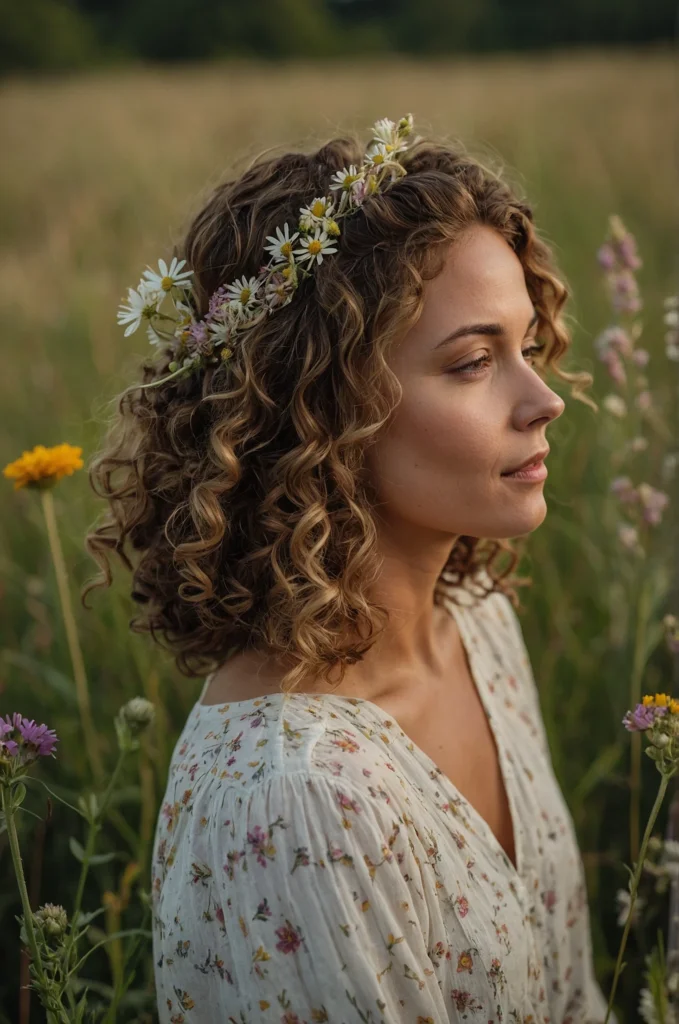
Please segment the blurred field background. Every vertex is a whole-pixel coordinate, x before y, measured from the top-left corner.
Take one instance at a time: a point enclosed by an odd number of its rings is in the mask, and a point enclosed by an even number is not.
[[[125,340],[115,318],[117,304],[147,264],[167,256],[172,242],[201,202],[205,189],[267,147],[309,148],[346,127],[365,133],[376,118],[414,114],[416,131],[461,138],[476,156],[505,162],[508,176],[526,195],[572,289],[573,352],[564,366],[594,372],[596,401],[612,390],[593,351],[593,339],[611,319],[595,254],[605,235],[609,213],[618,213],[636,238],[644,264],[638,275],[645,306],[643,345],[650,351],[649,388],[661,399],[677,401],[677,368],[663,353],[662,300],[677,290],[676,65],[668,45],[633,49],[560,51],[418,60],[404,56],[348,60],[110,68],[63,75],[6,78],[0,85],[4,156],[0,164],[0,304],[3,322],[0,385],[0,458],[4,465],[35,444],[81,444],[86,463],[97,447],[108,401],[133,379],[147,342],[143,331]],[[618,556],[611,523],[602,513],[611,472],[611,418],[568,400],[569,390],[554,380],[568,410],[550,429],[550,475],[545,487],[548,518],[530,540],[525,566],[535,585],[522,591],[523,629],[540,692],[556,772],[573,814],[586,866],[597,974],[606,992],[620,939],[613,894],[627,882],[629,738],[619,724],[627,704],[633,603],[608,572]],[[126,628],[134,609],[122,569],[112,590],[93,595],[94,611],[76,608],[103,758],[114,758],[113,715],[124,701],[140,693],[157,702],[159,722],[143,749],[139,776],[131,771],[109,840],[126,855],[93,870],[85,907],[100,905],[102,891],[117,893],[127,860],[140,863],[139,885],[146,886],[152,832],[173,743],[201,684],[178,677],[168,656]],[[57,759],[46,770],[64,794],[79,792],[89,781],[57,591],[37,496],[5,482],[0,549],[0,713],[18,710],[57,729],[61,740]],[[33,900],[69,904],[77,866],[67,846],[79,823],[57,806],[47,826],[25,816],[22,833]],[[83,470],[59,483],[53,493],[74,595],[96,568],[83,550],[83,536],[100,510]],[[18,1021],[19,957],[14,916],[19,910],[4,838],[0,834],[0,1001],[5,1021]],[[619,1021],[636,1021],[636,995],[645,948],[631,936],[617,999]],[[667,654],[659,650],[649,664],[645,690],[671,690],[679,681]],[[644,824],[656,793],[656,769],[644,758]],[[91,960],[91,977],[107,982],[110,963],[103,952]],[[669,442],[654,437],[643,463],[655,465]],[[668,565],[677,566],[676,529],[673,545],[659,555]],[[150,1020],[141,1003],[119,1019]],[[32,808],[44,816],[46,802],[35,799]],[[150,954],[145,965],[146,981],[153,975]],[[34,996],[32,1020],[41,1020]]]

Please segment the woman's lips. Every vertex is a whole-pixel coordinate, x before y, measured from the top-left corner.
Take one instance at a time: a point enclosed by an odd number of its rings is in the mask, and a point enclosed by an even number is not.
[[[505,473],[501,474],[504,478],[512,480],[519,480],[531,482],[544,480],[548,474],[547,468],[544,461],[540,460],[538,462],[512,473]]]

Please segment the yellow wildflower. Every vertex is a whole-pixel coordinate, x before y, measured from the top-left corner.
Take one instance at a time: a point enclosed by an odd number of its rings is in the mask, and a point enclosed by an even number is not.
[[[15,479],[14,490],[27,486],[42,489],[51,487],[64,476],[69,475],[83,466],[82,448],[65,443],[47,448],[42,445],[37,445],[30,451],[24,451],[21,457],[4,467],[3,474],[9,479]]]
[[[679,700],[675,699],[664,693],[657,693],[654,695],[648,694],[643,696],[641,704],[645,707],[667,707],[670,714],[675,714],[679,713]]]

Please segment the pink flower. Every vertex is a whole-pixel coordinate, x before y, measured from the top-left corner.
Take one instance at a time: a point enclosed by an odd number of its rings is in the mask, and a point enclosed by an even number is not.
[[[636,246],[636,241],[633,235],[628,232],[625,236],[618,241],[618,255],[625,266],[631,270],[639,269],[643,264],[637,253]]]
[[[632,355],[632,359],[637,366],[642,367],[646,366],[649,362],[650,356],[649,352],[643,348],[639,348],[634,351]]]
[[[612,380],[620,386],[626,385],[626,372],[623,364],[617,353],[610,348],[601,358]]]
[[[663,511],[669,503],[669,496],[665,493],[644,482],[639,485],[638,490],[638,494],[643,510],[643,515],[644,521],[650,525],[659,525]]]
[[[605,270],[612,270],[615,264],[615,254],[612,247],[609,243],[604,243],[597,252],[597,260],[600,266]]]
[[[614,478],[610,485],[610,491],[616,495],[622,504],[631,504],[635,503],[639,500],[639,496],[636,490],[633,486],[630,478],[626,476]]]

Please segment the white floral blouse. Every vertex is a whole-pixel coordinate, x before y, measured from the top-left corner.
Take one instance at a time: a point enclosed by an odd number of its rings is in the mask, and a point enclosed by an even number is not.
[[[196,702],[175,748],[155,838],[152,873],[155,978],[161,1024],[355,1024],[504,1024],[602,1024],[607,1004],[594,975],[586,887],[573,821],[553,771],[536,688],[518,618],[508,598],[498,592],[479,600],[470,584],[449,587],[463,607],[441,597],[459,627],[475,682],[495,737],[513,822],[517,864],[516,869],[484,819],[434,763],[379,706],[367,700],[332,694],[280,694],[209,707]]]

